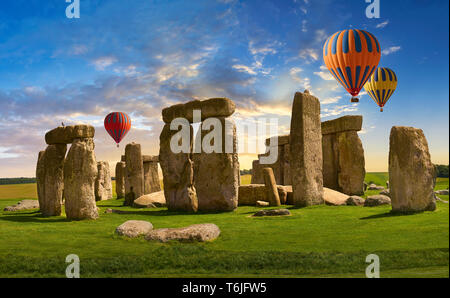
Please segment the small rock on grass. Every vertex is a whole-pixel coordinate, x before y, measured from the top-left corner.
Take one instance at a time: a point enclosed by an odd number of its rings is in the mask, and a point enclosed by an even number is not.
[[[118,227],[117,227],[115,232],[119,235],[134,238],[139,236],[148,234],[153,228],[153,226],[150,222],[138,220],[130,220],[125,222]]]
[[[290,211],[287,209],[275,209],[271,210],[261,210],[257,212],[253,215],[254,217],[271,216],[284,216],[291,215]]]
[[[177,228],[168,228],[158,229],[151,231],[146,235],[145,239],[149,241],[155,241],[166,242],[171,240],[175,240],[183,242],[202,242],[216,240],[214,239],[218,238],[221,232],[218,226],[214,224],[210,223],[204,224],[195,224],[187,227]]]

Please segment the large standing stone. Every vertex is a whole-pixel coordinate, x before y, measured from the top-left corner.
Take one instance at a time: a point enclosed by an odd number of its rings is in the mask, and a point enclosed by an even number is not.
[[[194,165],[194,183],[198,199],[198,209],[205,211],[230,211],[235,209],[238,205],[239,180],[240,178],[236,136],[236,128],[234,122],[222,117],[217,117],[220,121],[222,130],[220,135],[222,138],[221,154],[216,152],[208,153],[202,151],[202,153],[194,153],[193,157]],[[202,130],[197,133],[201,134],[203,140],[214,129],[206,130]],[[231,144],[227,154],[226,146],[227,141]],[[220,140],[212,139],[211,145]]]
[[[169,210],[179,210],[192,212],[196,212],[198,209],[198,202],[196,190],[193,184],[193,163],[190,157],[190,153],[173,153],[170,147],[170,139],[178,132],[170,129],[170,124],[166,124],[163,128],[160,137],[160,151],[159,156],[160,164],[163,174],[164,192],[167,206]],[[191,133],[190,144],[190,148],[192,148],[192,125],[190,128]]]
[[[117,199],[124,198],[125,196],[125,185],[126,167],[126,163],[124,162],[119,162],[116,164],[115,173],[116,189]]]
[[[262,174],[262,170],[264,167],[264,165],[260,165],[259,160],[254,160],[252,163],[252,169],[251,184],[263,184],[264,182],[264,180]]]
[[[67,150],[67,144],[56,144],[54,145],[48,145],[44,153],[41,157],[45,171],[44,180],[44,184],[41,188],[40,211],[45,216],[59,216],[61,213],[61,209],[64,187],[64,177],[63,172],[65,155]]]
[[[95,128],[90,125],[85,125],[81,125],[67,126],[61,126],[54,129],[46,133],[45,138],[46,143],[50,145],[53,144],[70,144],[74,139],[81,138],[93,138],[95,133]]]
[[[339,167],[338,176],[339,190],[344,193],[350,195],[360,195],[364,194],[365,162],[363,146],[361,141],[356,131],[348,131],[344,132],[338,133],[336,135],[338,155],[339,157]]]
[[[266,195],[268,200],[271,206],[279,206],[281,205],[277,187],[274,175],[273,174],[273,170],[270,168],[264,168],[263,171],[263,178],[264,176]]]
[[[148,194],[156,192],[161,191],[161,189],[158,172],[158,163],[156,162],[150,161],[148,162],[144,161],[143,163],[144,177],[144,194]]]
[[[111,199],[112,197],[112,185],[110,172],[109,163],[105,161],[101,161],[97,163],[98,170],[98,174],[95,183],[95,193],[96,201],[107,200]]]
[[[203,101],[197,100],[191,101],[184,104],[179,104],[163,109],[162,112],[163,121],[167,124],[170,124],[173,119],[179,118],[183,118],[187,119],[190,123],[194,123],[193,114],[193,110],[201,110],[201,119],[198,121],[202,121],[208,118],[213,117],[227,117],[233,114],[235,110],[235,105],[233,101],[227,98],[211,98]]]
[[[284,155],[282,168],[283,176],[283,184],[286,185],[292,185],[290,160],[290,144],[286,144],[284,145],[283,146],[283,153]]]
[[[127,144],[125,148],[126,164],[125,192],[127,194],[133,190],[136,199],[144,194],[144,176],[143,163],[140,144],[134,143]]]
[[[293,196],[294,204],[298,206],[307,206],[319,204],[323,204],[323,188],[322,165],[322,140],[320,114],[320,104],[317,98],[307,93],[296,92],[294,99],[291,122],[290,145],[290,161],[292,178]]]
[[[337,135],[333,134],[322,135],[323,164],[323,186],[331,189],[338,190],[339,188],[338,176],[339,166],[338,150],[336,142],[336,136]]]
[[[75,139],[71,146],[64,164],[64,178],[65,210],[68,219],[94,219],[98,218],[98,213],[96,205],[94,187],[97,174],[97,163],[95,159],[94,148],[94,142],[92,138],[85,138],[81,139]]]
[[[390,194],[392,205],[392,211],[397,212],[402,212],[433,211],[436,207],[433,190],[435,185],[436,172],[431,160],[428,148],[428,144],[422,130],[411,127],[394,126],[391,130],[390,137],[389,166],[389,178]]]
[[[45,193],[45,170],[44,157],[45,151],[40,151],[38,155],[38,159],[36,169],[36,178],[37,190],[38,200],[41,204],[44,199]]]

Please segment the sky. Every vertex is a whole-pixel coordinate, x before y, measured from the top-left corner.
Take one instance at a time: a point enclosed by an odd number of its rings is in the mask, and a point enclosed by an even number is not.
[[[44,133],[63,122],[67,125],[85,123],[95,126],[96,159],[109,161],[112,170],[127,144],[134,141],[142,145],[143,154],[157,155],[159,151],[159,135],[163,125],[161,109],[176,103],[215,97],[228,97],[236,103],[235,120],[261,121],[270,118],[278,119],[278,134],[288,134],[294,92],[307,89],[321,100],[321,121],[334,119],[346,115],[363,115],[363,129],[359,132],[365,152],[366,171],[388,171],[389,131],[394,124],[422,128],[429,143],[432,162],[439,164],[449,164],[449,1],[427,0],[380,0],[380,18],[366,18],[366,0],[255,0],[251,1],[225,0],[158,1],[144,0],[80,0],[80,18],[66,18],[66,0],[2,0],[0,6],[0,139],[0,177],[34,177],[38,152],[45,149]],[[323,62],[322,50],[325,40],[336,31],[350,28],[367,30],[377,37],[382,50],[380,66],[393,69],[398,77],[397,89],[382,113],[369,96],[363,91],[358,104],[350,104],[350,96],[330,75]],[[132,117],[132,128],[118,149],[103,127],[103,118],[112,111],[123,111]],[[241,154],[241,169],[250,169],[254,154]]]

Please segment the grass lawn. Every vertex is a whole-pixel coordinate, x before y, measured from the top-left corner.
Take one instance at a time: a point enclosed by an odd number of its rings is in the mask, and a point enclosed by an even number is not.
[[[249,206],[240,207],[234,212],[188,214],[169,212],[164,208],[150,209],[134,209],[121,206],[124,200],[110,200],[97,203],[101,210],[99,219],[94,221],[67,221],[64,216],[44,218],[35,210],[16,212],[0,212],[0,277],[63,277],[66,268],[65,257],[69,254],[76,254],[80,257],[81,277],[363,277],[366,268],[365,257],[371,253],[379,254],[381,266],[381,277],[449,277],[449,205],[439,202],[437,211],[408,215],[391,215],[389,205],[371,208],[343,206],[337,207],[319,206],[297,209],[287,206],[291,211],[292,217],[252,218],[248,216],[261,209]],[[213,222],[218,225],[223,233],[216,241],[196,244],[175,242],[164,244],[146,241],[142,239],[128,239],[114,235],[114,229],[128,219],[146,220],[152,222],[155,228],[180,227],[192,224]],[[0,209],[15,203],[21,198],[32,197],[30,185],[22,185],[24,192],[13,186],[0,186]],[[104,214],[106,208],[134,211],[132,214]],[[448,188],[448,179],[439,182],[437,187]],[[242,185],[250,177],[242,177]],[[440,196],[447,201],[448,196]]]

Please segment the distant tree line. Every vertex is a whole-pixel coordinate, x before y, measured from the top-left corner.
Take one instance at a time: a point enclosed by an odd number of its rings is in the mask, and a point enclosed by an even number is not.
[[[449,165],[435,165],[437,176],[438,177],[444,178],[448,178],[449,176]]]
[[[0,178],[0,185],[21,184],[34,183],[36,183],[36,178],[30,178],[20,177],[18,178]]]
[[[245,170],[240,170],[240,175],[246,175],[251,174],[251,169],[243,169]]]

